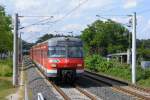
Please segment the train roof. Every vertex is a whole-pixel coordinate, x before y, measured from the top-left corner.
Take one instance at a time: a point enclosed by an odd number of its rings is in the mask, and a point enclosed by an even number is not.
[[[56,37],[49,39],[43,42],[39,43],[36,45],[34,45],[37,46],[41,44],[48,43],[48,46],[59,46],[57,45],[64,46],[66,43],[70,46],[82,46],[83,44],[82,45],[82,40],[78,38],[72,37]],[[33,46],[33,47],[34,47],[34,46]]]
[[[55,37],[57,38],[52,38],[48,40],[48,45],[51,46],[65,46],[67,44],[69,46],[82,46],[82,43],[81,39],[72,37]]]
[[[48,40],[48,42],[52,42],[63,41],[68,41],[66,40],[70,41],[81,42],[81,39],[73,37],[54,37],[56,38],[52,38]]]

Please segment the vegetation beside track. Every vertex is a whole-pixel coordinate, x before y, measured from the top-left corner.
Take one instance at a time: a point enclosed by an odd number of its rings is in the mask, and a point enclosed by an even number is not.
[[[131,69],[130,65],[125,64],[121,64],[114,60],[109,61],[109,62],[104,58],[98,55],[91,55],[93,56],[89,56],[85,57],[85,65],[87,69],[98,73],[101,73],[113,76],[114,77],[127,81],[131,82]],[[144,87],[150,87],[150,69],[144,70],[139,67],[141,66],[138,66],[137,69],[137,84]]]
[[[1,76],[5,77],[3,76],[8,77],[12,76],[12,59],[8,59],[4,60],[0,60],[0,76]]]
[[[10,94],[15,92],[16,90],[17,89],[13,88],[12,84],[12,80],[11,82],[12,78],[10,77],[0,77],[0,100],[7,100],[6,97],[7,96]]]
[[[3,60],[0,60],[0,100],[6,100],[6,96],[7,96],[15,91],[17,90],[14,88],[13,89],[12,82],[12,76],[11,78],[12,74],[12,59],[7,59]]]

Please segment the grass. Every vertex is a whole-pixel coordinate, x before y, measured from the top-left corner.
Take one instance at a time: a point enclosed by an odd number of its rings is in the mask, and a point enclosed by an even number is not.
[[[12,76],[12,60],[11,59],[8,59],[4,60],[0,60],[0,76],[5,76],[9,77]]]
[[[141,87],[149,88],[150,90],[150,77],[146,79],[142,79],[138,81],[138,85],[143,86]]]
[[[17,91],[15,90],[17,89],[13,88],[12,83],[12,76],[11,78],[12,74],[12,59],[8,59],[4,60],[0,60],[0,100],[6,100],[6,96],[10,95],[8,94],[14,93],[14,91]]]
[[[131,82],[131,69],[127,67],[128,68],[114,67],[113,68],[109,68],[107,71],[103,72],[99,71],[99,73],[107,74],[108,75],[121,79],[126,81]],[[136,71],[137,72],[136,76],[137,74],[136,78],[137,76],[137,85],[147,88],[149,88],[150,90],[150,70],[146,69],[148,70],[145,71],[139,67],[138,67]]]
[[[139,69],[137,71],[137,84],[143,87],[148,88],[150,89],[150,69],[145,70]]]
[[[103,73],[107,73],[106,74],[120,78],[121,78],[127,81],[130,81],[131,77],[131,73],[130,69],[126,68],[121,68],[113,67],[115,68],[111,68],[105,72]]]
[[[6,96],[7,96],[17,90],[14,88],[13,88],[12,84],[11,77],[0,77],[0,100],[6,100]]]

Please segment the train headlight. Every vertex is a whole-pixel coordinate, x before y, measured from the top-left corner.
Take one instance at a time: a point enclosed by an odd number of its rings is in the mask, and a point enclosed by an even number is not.
[[[77,67],[82,67],[82,64],[77,64]]]
[[[57,67],[57,64],[51,64],[51,67]]]
[[[61,62],[59,60],[55,59],[53,60],[49,60],[50,63],[56,63]]]

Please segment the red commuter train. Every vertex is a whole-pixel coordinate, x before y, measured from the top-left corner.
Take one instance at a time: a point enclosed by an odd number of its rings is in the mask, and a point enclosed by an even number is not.
[[[77,77],[81,76],[84,71],[84,67],[83,50],[83,44],[81,40],[77,38],[71,37],[54,37],[56,38],[52,38],[44,42],[38,44],[34,46],[30,49],[30,57],[36,64],[44,73],[47,77],[52,78],[52,77],[60,79],[64,79],[70,81],[74,81],[76,78]]]

